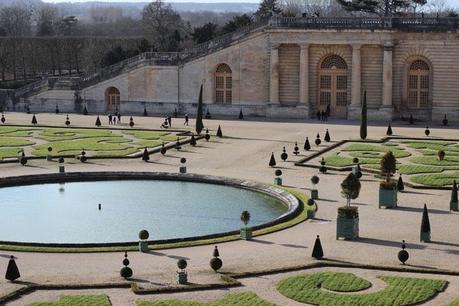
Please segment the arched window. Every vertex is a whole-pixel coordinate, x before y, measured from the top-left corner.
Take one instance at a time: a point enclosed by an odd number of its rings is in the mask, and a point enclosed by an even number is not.
[[[118,89],[114,87],[109,87],[106,91],[106,99],[107,111],[113,112],[121,110],[120,109],[120,93]]]
[[[337,55],[329,55],[320,63],[319,76],[319,104],[318,106],[319,110],[326,110],[329,106],[332,116],[341,117],[345,117],[347,113],[347,89],[348,85],[347,80],[347,65],[344,59]]]
[[[216,103],[232,103],[232,72],[230,67],[226,64],[220,64],[217,68],[215,74],[215,99]]]
[[[430,86],[430,68],[428,64],[422,60],[418,59],[413,61],[410,65],[408,70],[407,87],[408,91],[407,95],[408,101],[408,107],[414,108],[427,107],[429,106]]]

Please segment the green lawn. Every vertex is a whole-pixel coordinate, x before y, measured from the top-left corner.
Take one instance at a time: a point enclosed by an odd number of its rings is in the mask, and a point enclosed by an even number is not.
[[[276,306],[275,304],[271,303],[260,298],[253,292],[243,292],[241,293],[235,293],[226,295],[225,297],[219,300],[211,302],[206,302],[192,301],[172,299],[164,299],[153,301],[142,300],[136,302],[136,306]]]
[[[332,306],[348,305],[357,306],[366,306],[370,305],[375,306],[411,305],[424,302],[432,298],[445,289],[447,282],[440,280],[386,276],[378,277],[387,283],[387,287],[377,292],[353,294],[343,294],[337,292],[348,292],[359,291],[368,287],[368,282],[349,273],[327,272],[321,272],[290,277],[280,281],[277,286],[278,291],[285,296],[299,302],[323,306],[327,305]],[[322,287],[328,290],[324,290],[320,287]]]
[[[459,299],[457,299],[455,300],[449,304],[445,306],[459,306]]]
[[[5,137],[0,137],[0,146],[1,148],[6,147],[18,147],[29,146],[35,144],[34,142],[28,139],[23,138]]]
[[[411,177],[410,179],[415,183],[425,185],[438,187],[452,185],[454,179],[455,180],[459,183],[459,172],[455,171],[457,172],[448,173],[430,174],[416,175]]]
[[[74,296],[61,296],[58,301],[52,302],[36,302],[28,305],[31,306],[110,306],[111,304],[108,297],[105,295],[76,295]]]

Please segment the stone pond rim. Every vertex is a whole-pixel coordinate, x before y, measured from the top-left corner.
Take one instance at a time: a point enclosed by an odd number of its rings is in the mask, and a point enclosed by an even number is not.
[[[253,230],[257,230],[271,227],[288,221],[294,218],[300,214],[302,210],[302,206],[299,200],[294,196],[285,190],[269,185],[247,180],[207,175],[193,174],[184,174],[164,172],[138,172],[117,171],[113,172],[74,172],[30,175],[6,177],[0,180],[0,188],[42,184],[98,181],[137,180],[178,181],[211,184],[240,188],[267,195],[276,199],[288,207],[288,211],[271,221],[252,227]],[[93,248],[128,247],[137,245],[139,241],[127,242],[93,243],[44,243],[28,242],[0,241],[0,245],[7,246],[27,247],[34,248],[50,248],[51,253],[53,248],[75,248],[83,250]],[[212,239],[239,234],[239,230],[200,236],[148,241],[156,246],[185,242],[198,242],[202,240]]]

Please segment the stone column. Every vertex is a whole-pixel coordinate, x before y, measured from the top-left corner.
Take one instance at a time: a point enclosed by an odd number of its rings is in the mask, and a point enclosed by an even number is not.
[[[309,106],[309,50],[309,44],[305,44],[300,46],[300,71],[299,80],[300,84],[299,88],[300,92],[299,91],[300,97],[300,102],[301,106]]]
[[[272,48],[270,54],[270,98],[269,100],[270,104],[279,104],[279,65],[278,46],[272,46]]]
[[[383,65],[383,94],[382,107],[388,108],[392,108],[392,97],[393,77],[392,75],[393,71],[392,62],[393,44],[387,44],[384,46]]]
[[[351,102],[351,107],[361,107],[361,45],[357,44],[352,46],[352,79]]]

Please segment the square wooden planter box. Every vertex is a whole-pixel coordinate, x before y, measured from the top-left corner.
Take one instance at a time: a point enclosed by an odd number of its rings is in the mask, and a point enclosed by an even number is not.
[[[274,184],[277,185],[281,186],[282,184],[282,178],[278,177],[274,178]]]
[[[316,200],[318,199],[318,190],[316,189],[314,189],[310,191],[310,197],[311,199]]]
[[[388,208],[396,208],[397,206],[397,190],[396,188],[392,189],[386,189],[380,188],[379,191],[379,208],[383,207]]]
[[[144,240],[146,241],[141,240],[143,241],[139,241],[139,251],[142,252],[146,253],[149,252],[148,243],[148,241]]]
[[[450,211],[459,211],[458,202],[450,202]]]
[[[187,274],[186,272],[178,271],[176,273],[176,280],[178,284],[182,284],[183,285],[188,283],[187,278]]]
[[[241,228],[240,231],[240,235],[241,239],[246,240],[250,240],[252,237],[252,229],[250,228]]]
[[[342,238],[350,240],[353,240],[359,237],[359,218],[347,218],[338,216],[337,220],[336,239]]]

